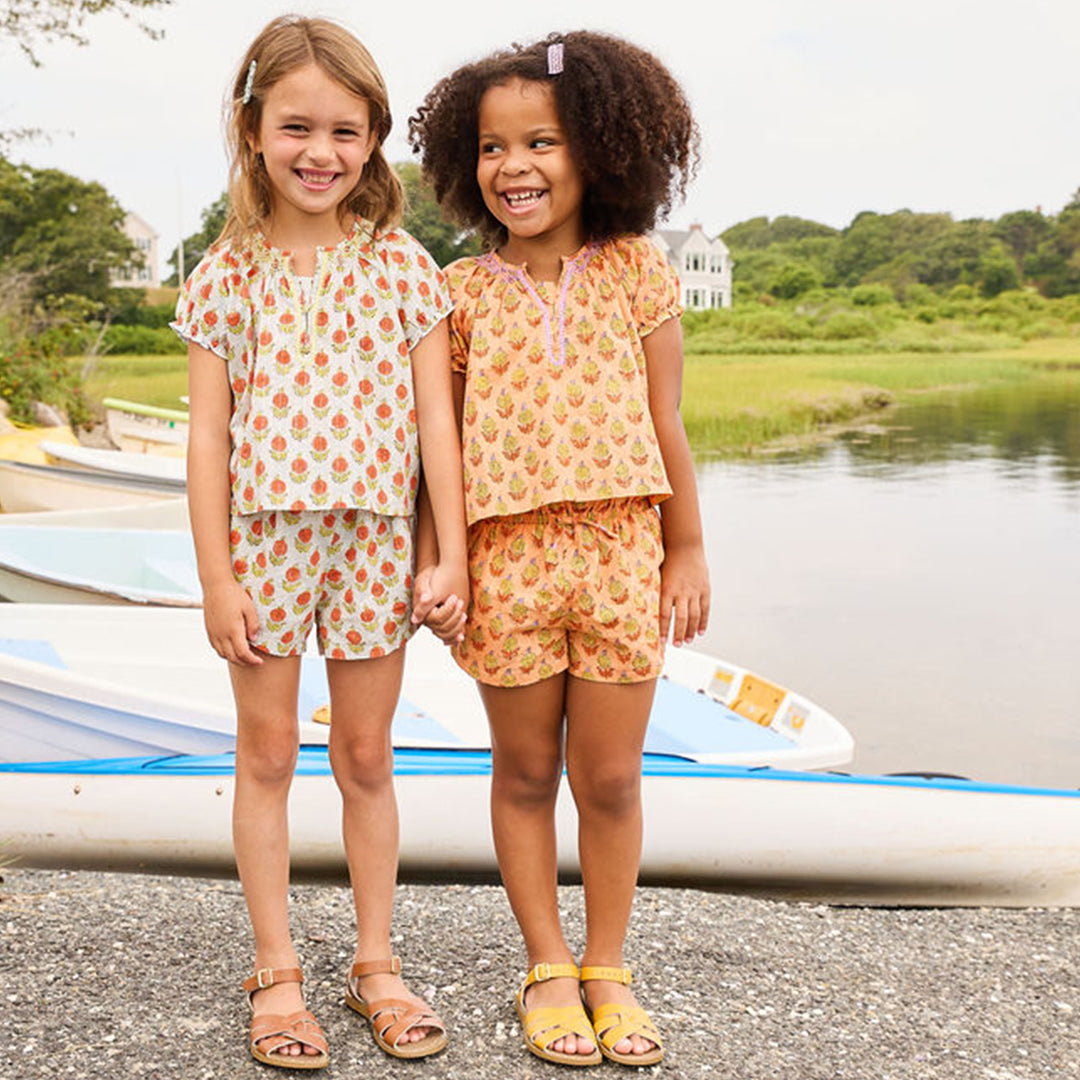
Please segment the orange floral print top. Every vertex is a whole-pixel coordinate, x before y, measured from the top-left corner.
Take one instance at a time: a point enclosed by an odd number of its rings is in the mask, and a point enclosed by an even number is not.
[[[449,320],[453,369],[466,377],[463,423],[464,476],[468,522],[525,512],[547,504],[648,496],[656,503],[671,494],[650,413],[643,338],[662,323],[681,314],[677,277],[660,251],[646,237],[632,236],[586,246],[564,263],[559,282],[534,282],[525,268],[506,263],[495,253],[458,260],[446,269],[454,309]]]
[[[295,276],[290,255],[255,237],[247,248],[228,245],[209,251],[185,283],[172,327],[183,337],[227,360],[233,398],[230,469],[233,513],[243,515],[278,509],[292,511],[357,508],[392,517],[412,514],[418,482],[419,458],[410,351],[450,311],[444,276],[420,244],[400,228],[374,238],[370,224],[359,220],[336,246],[318,249],[312,278]]]

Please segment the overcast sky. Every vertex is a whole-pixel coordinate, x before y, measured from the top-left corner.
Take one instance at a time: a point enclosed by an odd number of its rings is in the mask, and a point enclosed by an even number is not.
[[[8,151],[12,160],[54,167],[103,183],[119,202],[159,230],[164,261],[180,235],[196,230],[201,212],[224,188],[226,170],[220,120],[223,91],[252,36],[275,14],[292,10],[335,17],[353,29],[373,53],[389,84],[395,127],[386,147],[391,160],[407,160],[406,121],[432,83],[455,66],[516,40],[529,41],[552,30],[593,29],[618,33],[658,54],[686,87],[703,133],[704,159],[686,205],[671,216],[675,228],[699,221],[710,235],[752,216],[792,214],[843,227],[859,210],[949,211],[956,217],[992,217],[1022,207],[1058,211],[1080,185],[1080,4],[1075,0],[814,0],[757,0],[752,4],[710,0],[669,4],[631,0],[548,0],[542,4],[405,2],[393,4],[257,3],[253,0],[175,0],[173,7],[150,17],[165,37],[153,42],[118,16],[99,16],[85,24],[90,46],[44,45],[38,50],[44,66],[35,70],[10,43],[0,41],[0,130],[35,126],[53,132],[52,142],[21,143]]]

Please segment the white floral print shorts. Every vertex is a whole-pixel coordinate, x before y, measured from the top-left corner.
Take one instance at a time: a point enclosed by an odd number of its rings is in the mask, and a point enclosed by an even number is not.
[[[290,656],[303,654],[311,627],[316,625],[318,652],[330,659],[366,659],[385,655],[403,646],[414,629],[410,623],[414,566],[413,518],[381,515],[359,509],[297,512],[271,511],[248,515],[233,515],[229,531],[233,574],[255,602],[260,624],[252,645],[272,655]]]

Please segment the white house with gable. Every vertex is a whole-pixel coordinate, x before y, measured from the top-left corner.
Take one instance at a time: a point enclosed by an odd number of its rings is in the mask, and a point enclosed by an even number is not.
[[[157,288],[160,284],[159,267],[158,234],[148,223],[136,214],[128,212],[125,216],[122,226],[124,232],[133,243],[141,258],[141,264],[129,264],[112,275],[111,284],[116,287],[145,288]]]
[[[709,239],[700,224],[692,224],[688,231],[656,230],[650,236],[665,255],[678,274],[682,291],[682,302],[685,310],[702,310],[732,307],[732,260],[729,249],[719,236]]]

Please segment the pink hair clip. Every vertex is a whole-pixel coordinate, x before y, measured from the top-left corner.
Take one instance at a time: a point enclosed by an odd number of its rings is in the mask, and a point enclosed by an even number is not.
[[[557,43],[550,44],[547,49],[547,74],[554,75],[561,73],[564,69],[564,45],[561,41]]]

